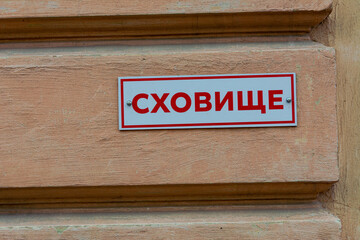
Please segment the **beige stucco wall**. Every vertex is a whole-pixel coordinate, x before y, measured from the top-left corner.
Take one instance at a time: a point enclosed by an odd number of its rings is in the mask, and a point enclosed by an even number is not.
[[[0,155],[9,161],[2,161],[3,167],[7,171],[2,176],[2,187],[37,187],[38,189],[57,186],[86,186],[90,187],[107,185],[142,184],[186,184],[241,183],[279,182],[279,178],[285,182],[303,182],[307,183],[324,182],[330,183],[337,180],[336,155],[336,131],[324,131],[334,114],[333,108],[334,104],[331,92],[333,85],[329,86],[334,76],[330,70],[334,69],[333,53],[332,49],[323,50],[323,45],[307,42],[311,47],[299,47],[299,43],[290,43],[291,48],[286,47],[271,49],[269,42],[263,46],[257,43],[250,49],[245,46],[245,50],[238,50],[230,44],[226,48],[221,45],[219,50],[204,48],[197,50],[191,49],[189,43],[181,51],[174,47],[177,43],[166,47],[162,54],[144,54],[144,48],[127,53],[125,51],[102,54],[97,53],[100,48],[94,48],[86,53],[90,56],[85,56],[83,52],[63,53],[61,49],[36,50],[36,58],[29,54],[25,57],[25,50],[21,49],[19,59],[13,51],[10,59],[5,53],[3,68],[7,67],[8,75],[3,74],[3,88],[10,94],[1,96],[10,107],[0,115],[6,124],[2,124],[4,131],[8,131],[0,141],[5,153]],[[125,68],[130,72],[140,72],[145,75],[195,74],[211,74],[206,66],[203,66],[205,61],[217,66],[211,68],[214,74],[221,72],[231,73],[260,72],[291,72],[301,67],[297,72],[300,81],[298,86],[300,100],[307,94],[314,94],[307,102],[303,101],[302,106],[309,104],[307,115],[313,117],[320,112],[318,107],[330,108],[321,117],[310,119],[298,128],[290,130],[295,132],[305,128],[310,134],[302,138],[296,138],[288,134],[286,129],[272,129],[270,133],[263,134],[261,129],[248,129],[240,132],[249,136],[254,132],[255,139],[266,136],[270,139],[282,132],[292,141],[294,148],[289,148],[289,154],[269,160],[267,155],[259,153],[260,145],[257,141],[257,148],[248,148],[251,154],[245,155],[238,146],[242,142],[231,143],[236,136],[239,140],[239,134],[234,136],[235,130],[222,130],[222,137],[232,144],[220,145],[215,141],[218,136],[209,131],[198,131],[200,136],[208,141],[210,147],[201,149],[201,145],[192,144],[195,148],[188,147],[186,152],[167,139],[182,139],[185,147],[199,138],[190,132],[173,132],[167,135],[157,132],[157,137],[149,136],[145,133],[138,133],[137,137],[130,137],[123,132],[121,138],[116,126],[116,85],[116,81],[111,80],[114,76],[118,76],[119,66],[128,66],[130,62],[135,66],[140,62],[149,68],[142,69],[132,68]],[[357,46],[359,39],[359,0],[335,0],[334,11],[328,19],[313,32],[313,38],[337,50],[338,78],[337,77],[339,134],[339,155],[341,171],[340,182],[334,186],[332,190],[320,196],[320,200],[327,209],[341,218],[343,226],[343,239],[360,239],[359,215],[359,176],[360,170],[357,155],[359,147],[360,130],[357,116],[360,112],[357,108],[359,104],[360,96],[356,93],[359,88],[357,78],[359,74]],[[249,0],[249,6],[254,6],[249,13],[267,11],[266,17],[256,21],[251,21],[257,14],[246,14],[246,18],[237,18],[229,17],[230,22],[220,20],[220,26],[217,18],[210,22],[206,17],[202,20],[207,24],[199,24],[199,18],[187,18],[189,22],[174,20],[180,28],[165,28],[161,25],[155,24],[156,33],[150,34],[171,34],[179,38],[180,34],[187,34],[210,33],[210,37],[230,32],[241,33],[257,33],[257,31],[270,34],[291,35],[297,33],[305,34],[311,26],[317,24],[328,11],[329,0],[277,1],[257,1],[258,5],[254,5],[253,1]],[[39,38],[45,41],[65,40],[61,38],[71,33],[73,39],[81,38],[85,39],[96,36],[100,39],[113,39],[106,34],[113,36],[113,27],[107,32],[93,33],[102,26],[109,26],[108,18],[90,18],[99,25],[85,27],[81,20],[74,18],[72,22],[62,22],[59,26],[48,20],[43,21],[35,31],[33,23],[39,23],[39,19],[35,18],[32,22],[25,24],[21,21],[8,21],[14,24],[1,24],[8,27],[0,33],[3,40],[16,39],[26,40]],[[338,231],[339,225],[337,219],[317,208],[307,216],[304,210],[306,206],[295,206],[302,211],[295,211],[298,216],[294,221],[287,216],[275,219],[279,224],[270,226],[268,221],[263,225],[269,225],[268,235],[249,237],[249,239],[269,238],[278,239],[290,236],[294,239],[338,239]],[[44,230],[33,233],[36,239],[47,238],[44,234],[48,231],[49,219],[58,217],[50,214],[41,223],[37,222],[28,223],[24,229],[28,232],[23,233],[21,228],[12,227],[21,220],[25,221],[21,215],[7,226],[8,218],[4,217],[2,223],[0,218],[0,230],[4,230],[3,236],[13,240],[17,234],[26,234],[29,238],[29,224],[36,230]],[[149,34],[152,29],[147,32],[134,31],[134,29],[147,29],[138,24],[146,21],[135,22],[130,25],[125,35],[123,28],[119,27],[115,39],[138,36]],[[258,188],[255,193],[259,199],[264,198],[259,189],[267,189],[272,195],[265,196],[266,200],[277,198],[281,199],[277,185],[269,190],[266,186]],[[293,189],[289,188],[282,190],[286,193],[284,199],[293,199],[293,192],[301,199],[305,199],[307,192],[297,187]],[[54,239],[68,228],[65,224],[70,225],[79,225],[74,215],[70,215],[75,221],[70,223],[56,222],[61,227],[49,233],[55,235]],[[241,224],[232,228],[232,215],[228,218],[224,218],[223,223],[229,223],[230,234],[236,238],[240,235],[230,229],[241,229],[241,225],[244,221],[241,216],[235,220]],[[49,15],[40,12],[39,7],[33,5],[24,9],[36,9],[36,13],[10,10],[15,14],[22,12],[24,16],[43,17]],[[178,154],[172,157],[174,151],[169,151],[158,158],[152,148],[164,149],[167,145],[174,146],[178,149]],[[93,123],[88,125],[89,133],[85,126],[77,127],[78,132],[74,131],[78,123],[86,123],[89,118],[93,121],[104,122],[103,128],[93,127]],[[69,1],[58,1],[61,16],[69,10],[68,5]],[[31,89],[35,82],[36,87],[42,95],[30,91],[26,92],[17,86],[22,85]],[[310,156],[312,150],[319,153],[323,164],[312,164],[312,161],[318,163],[317,159]],[[36,198],[32,203],[41,200],[46,203],[50,202],[48,193]],[[92,194],[98,198],[102,197],[103,201],[115,201],[106,194],[99,196],[96,192]],[[92,104],[92,108],[82,109],[78,111],[75,107],[89,102]],[[218,163],[216,156],[226,156],[220,153],[228,153],[227,159],[230,163],[225,161]],[[22,122],[13,120],[27,120],[27,128],[23,129],[21,125],[14,127],[15,123]],[[161,202],[172,200],[173,192],[160,200],[161,194],[157,201]],[[7,1],[13,8],[18,2],[22,7],[25,1]],[[277,214],[289,212],[279,208],[275,212],[271,212],[271,218]],[[226,236],[222,231],[223,227],[216,225],[216,229],[220,237]],[[191,215],[180,221],[194,223],[194,217]],[[248,62],[250,67],[244,68],[240,65],[236,66],[236,62]],[[245,19],[249,22],[258,23],[248,28],[241,19]],[[331,145],[322,137],[331,132]],[[164,222],[165,229],[169,226],[175,226],[179,220],[170,223]],[[66,100],[58,101],[46,101],[46,97],[51,100],[54,96]],[[266,164],[270,164],[274,170],[263,173],[261,169],[269,169]],[[142,171],[150,175],[143,174],[138,177],[139,166],[144,166]],[[254,218],[258,225],[259,217],[265,212],[258,212]],[[138,154],[144,161],[133,164]],[[249,221],[250,225],[246,225],[243,229],[250,229],[250,234],[254,232],[250,227],[253,222]],[[66,32],[57,30],[55,26],[70,29]],[[314,187],[309,198],[315,195],[319,190]],[[332,130],[336,129],[335,118],[332,125],[327,127]],[[20,141],[15,137],[20,137],[26,143],[18,147]],[[73,21],[77,24],[79,31],[73,31]],[[72,196],[62,202],[79,200]],[[29,192],[23,191],[16,200],[20,199]],[[206,226],[210,226],[206,221],[213,224],[214,219],[204,220]],[[309,162],[300,161],[299,156],[307,157],[311,157],[306,158]],[[102,233],[95,226],[92,231],[98,234]],[[6,203],[14,204],[14,198],[9,198]],[[205,199],[215,200],[207,195],[200,195]],[[224,13],[236,8],[225,7]],[[68,96],[72,91],[83,94]],[[187,159],[188,163],[181,165],[181,159]],[[111,11],[104,4],[104,13]],[[245,190],[246,199],[253,199]],[[199,228],[202,232],[213,233],[209,230]],[[158,223],[154,216],[150,216],[151,221]],[[34,72],[37,77],[34,82],[28,81],[33,79]],[[281,142],[286,143],[286,138],[278,138]],[[326,165],[332,158],[334,165]],[[244,170],[243,166],[250,167],[250,171]],[[94,222],[84,222],[94,227]],[[242,165],[235,165],[243,158]],[[127,163],[128,168],[123,168],[123,162]],[[155,234],[162,234],[156,227]],[[275,142],[270,149],[280,144]],[[263,10],[259,6],[270,6]],[[133,154],[128,154],[129,150],[134,149]],[[142,215],[138,221],[144,223]],[[296,7],[298,2],[303,3],[300,7]],[[142,9],[156,9],[147,6]],[[255,179],[259,176],[266,176],[262,179]],[[84,0],[80,8],[84,10]],[[15,171],[16,166],[23,171]],[[67,189],[57,193],[62,195]],[[56,80],[60,79],[58,83],[47,79]],[[323,92],[324,97],[316,95]],[[301,114],[305,115],[305,111],[298,116],[301,121]],[[123,195],[119,194],[122,201],[124,201]],[[284,10],[292,14],[283,14]],[[10,118],[8,114],[13,114],[14,118]],[[3,4],[3,9],[10,8]],[[133,199],[139,200],[138,194]],[[318,138],[312,137],[311,134],[317,135]],[[182,5],[175,9],[183,9]],[[238,26],[234,23],[244,23]],[[176,65],[170,59],[175,59]],[[94,75],[89,78],[89,72]],[[50,90],[56,90],[57,95]],[[212,163],[206,160],[212,158]],[[234,216],[240,216],[235,211]],[[64,234],[74,234],[70,231]],[[267,40],[275,41],[272,37]],[[332,153],[331,159],[327,154]],[[257,205],[254,209],[262,208]],[[45,228],[37,227],[42,224]],[[204,4],[198,5],[202,9]],[[266,19],[273,19],[270,23]],[[285,45],[283,38],[281,45]],[[155,66],[154,70],[148,66]],[[151,141],[153,147],[147,143]],[[63,33],[58,36],[54,33]],[[287,60],[283,61],[284,54]],[[229,151],[232,145],[234,150]],[[122,159],[118,156],[127,156]],[[22,79],[24,83],[18,84]],[[300,221],[306,225],[298,224]],[[50,4],[50,9],[55,6]],[[115,10],[120,8],[110,7]],[[56,197],[52,196],[55,203]],[[85,1],[92,3],[97,1]],[[162,12],[160,8],[155,10]],[[94,15],[100,15],[95,11]],[[229,22],[233,28],[229,28]],[[227,26],[226,31],[222,27]],[[77,95],[78,101],[74,100]],[[45,167],[36,168],[40,165]],[[206,28],[209,22],[210,27]],[[160,0],[156,2],[166,2]],[[157,18],[155,22],[162,18]],[[229,1],[234,3],[238,1]],[[175,71],[173,66],[177,67]]]
[[[342,222],[342,239],[351,240],[356,240],[360,239],[360,137],[360,31],[360,0],[334,0],[333,11],[327,20],[314,31],[314,38],[336,49],[337,71],[337,98],[339,141],[339,151],[340,181],[328,192],[320,197],[325,207],[338,216],[339,216]]]

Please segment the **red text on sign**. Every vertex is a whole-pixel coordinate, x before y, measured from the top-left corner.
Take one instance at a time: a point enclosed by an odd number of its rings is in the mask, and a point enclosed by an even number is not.
[[[257,103],[254,104],[254,91],[248,91],[244,94],[244,91],[237,91],[237,111],[243,111],[258,110],[262,114],[266,114],[266,107],[264,103],[264,95],[262,90],[256,91],[257,99]],[[189,111],[192,104],[192,99],[187,93],[179,92],[173,95],[170,100],[170,106],[175,112],[182,113]],[[228,91],[222,98],[220,92],[215,92],[214,96],[214,107],[215,111],[220,111],[225,110],[230,111],[234,111],[234,95],[232,91]],[[206,112],[213,109],[213,105],[211,101],[211,94],[207,92],[194,92],[194,106],[195,112]],[[155,93],[150,94],[156,103],[150,113],[156,113],[161,110],[165,113],[170,113],[171,111],[165,102],[171,93],[165,93],[159,96]],[[268,90],[269,110],[280,110],[285,108],[281,103],[283,90]],[[149,100],[149,94],[141,93],[135,96],[132,101],[132,106],[136,113],[143,114],[149,113],[149,108],[140,108],[137,102],[141,99]],[[185,101],[185,105],[181,107],[177,104],[177,100],[181,98]],[[247,105],[244,104],[244,97],[246,93],[247,98]],[[227,108],[225,108],[225,104],[227,104]]]

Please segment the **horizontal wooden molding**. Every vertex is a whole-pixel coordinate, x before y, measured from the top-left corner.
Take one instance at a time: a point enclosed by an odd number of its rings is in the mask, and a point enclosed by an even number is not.
[[[213,37],[247,35],[292,35],[305,34],[322,21],[331,11],[331,1],[326,0],[320,1],[314,1],[310,4],[305,0],[295,2],[291,1],[278,1],[264,0],[259,3],[248,0],[241,4],[234,0],[222,1],[203,0],[199,6],[199,1],[187,1],[187,5],[181,6],[173,0],[169,3],[159,0],[153,2],[151,6],[146,6],[147,2],[138,2],[139,7],[129,1],[120,1],[122,5],[117,9],[112,9],[109,4],[105,4],[108,8],[99,6],[101,2],[87,1],[84,6],[72,6],[73,3],[64,0],[54,2],[62,6],[71,6],[61,10],[61,6],[57,11],[47,6],[36,6],[38,11],[34,10],[29,1],[14,1],[13,6],[9,3],[0,3],[0,8],[6,9],[5,14],[0,17],[0,41],[5,42],[12,41],[71,40],[118,39],[153,38]],[[20,8],[15,8],[19,2],[23,2]],[[23,5],[29,5],[28,8],[22,8]],[[109,1],[116,5],[115,1]],[[216,4],[223,7],[219,8]]]
[[[154,0],[150,1],[136,0],[108,0],[104,1],[92,0],[73,1],[69,0],[41,1],[15,0],[2,0],[0,4],[1,10],[0,18],[20,18],[43,17],[56,17],[105,16],[117,16],[144,15],[175,14],[226,13],[249,12],[280,12],[303,11],[322,11],[330,8],[333,0],[284,0],[280,1],[276,0],[244,0],[240,1],[236,0],[188,0],[184,1],[172,0]]]
[[[219,203],[223,204],[246,203],[250,201],[271,201],[285,200],[288,202],[293,202],[314,200],[318,193],[325,191],[331,186],[332,182],[326,183],[287,182],[289,183],[259,183],[237,184],[213,184],[163,185],[119,186],[85,187],[70,187],[4,188],[0,188],[0,208],[33,206],[37,205],[51,207],[62,206],[60,207],[73,206],[82,207],[111,205],[122,206],[186,205],[190,204],[201,205],[205,205]]]
[[[61,212],[55,211],[34,211],[30,213],[21,211],[16,214],[0,214],[0,239],[106,239],[163,239],[169,236],[173,239],[244,239],[253,240],[260,239],[285,240],[289,238],[306,240],[321,239],[335,240],[340,239],[341,223],[336,217],[328,213],[317,204],[296,204],[287,206],[280,205],[236,206],[231,206],[219,208],[215,207],[175,208],[148,208],[133,212],[134,208],[129,211],[118,209],[100,209],[96,212],[82,211]]]

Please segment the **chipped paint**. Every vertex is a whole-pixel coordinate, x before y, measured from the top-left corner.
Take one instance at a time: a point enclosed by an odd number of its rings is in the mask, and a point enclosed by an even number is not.
[[[55,226],[54,228],[58,234],[61,234],[69,228],[68,226]]]
[[[305,144],[308,142],[307,138],[297,138],[296,140],[295,138],[295,143],[296,145]]]
[[[323,97],[324,96],[320,96],[318,100],[315,101],[315,104],[318,105],[319,105]]]
[[[47,7],[51,9],[57,9],[59,6],[57,2],[55,1],[48,1]]]
[[[0,12],[3,11],[8,13],[12,13],[17,12],[17,9],[14,9],[6,7],[0,7]]]

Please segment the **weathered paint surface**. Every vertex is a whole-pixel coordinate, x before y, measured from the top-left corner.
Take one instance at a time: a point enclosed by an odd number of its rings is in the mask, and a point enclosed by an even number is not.
[[[342,239],[347,240],[356,240],[360,239],[360,137],[360,95],[359,91],[360,87],[360,13],[360,2],[357,0],[334,0],[334,11],[330,16],[314,33],[316,39],[328,45],[335,47],[336,51],[337,71],[337,94],[339,141],[339,150],[340,180],[332,189],[332,190],[321,197],[324,204],[327,208],[340,217],[343,225]]]
[[[0,109],[0,155],[2,156],[0,182],[1,187],[92,186],[119,185],[241,183],[264,182],[329,182],[337,180],[337,142],[335,100],[335,65],[333,49],[318,44],[307,42],[264,44],[225,44],[142,46],[116,46],[83,48],[2,50],[0,57],[1,89],[0,101],[2,105]],[[277,73],[278,72],[297,72],[298,127],[281,128],[186,130],[162,130],[122,132],[118,131],[117,76],[137,76],[191,74]]]
[[[280,240],[296,239],[307,240],[339,240],[340,234],[340,223],[338,219],[315,205],[269,206],[228,207],[222,207],[221,210],[212,208],[183,209],[160,208],[156,209],[125,212],[113,209],[104,210],[100,213],[93,212],[83,213],[34,213],[11,215],[0,215],[0,237],[4,240],[21,239],[25,240],[32,239],[110,239],[235,239],[253,240],[257,239]]]
[[[84,16],[100,16],[123,15],[174,14],[185,13],[189,14],[194,13],[220,13],[243,12],[290,11],[320,11],[330,8],[332,0],[319,0],[315,1],[311,0],[284,1],[272,0],[244,0],[240,1],[236,0],[181,0],[154,0],[150,1],[134,0],[108,0],[104,1],[90,0],[57,0],[39,1],[17,0],[4,0],[0,2],[0,18],[44,17]]]

